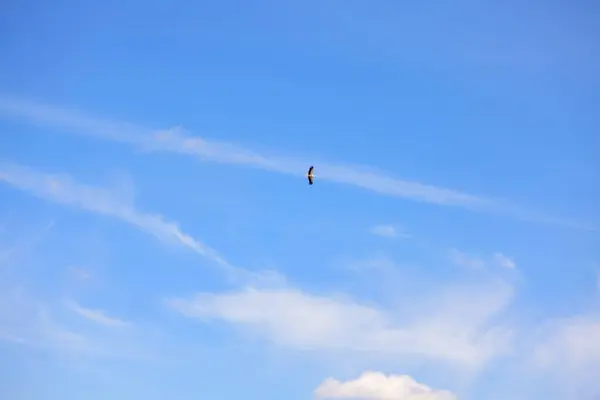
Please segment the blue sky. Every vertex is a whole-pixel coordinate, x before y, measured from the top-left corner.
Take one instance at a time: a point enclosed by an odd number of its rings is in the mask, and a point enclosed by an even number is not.
[[[80,2],[8,1],[0,19],[0,391],[12,399],[184,399],[211,398],[417,400],[482,399],[597,398],[600,388],[593,372],[600,368],[600,244],[598,238],[600,190],[598,153],[600,120],[600,10],[590,2],[496,2],[450,1],[430,6],[404,2],[324,1],[250,2],[130,1]],[[315,185],[308,186],[304,174],[309,165],[315,165]]]

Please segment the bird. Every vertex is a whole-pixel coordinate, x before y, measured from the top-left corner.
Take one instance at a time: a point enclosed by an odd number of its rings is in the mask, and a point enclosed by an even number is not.
[[[314,175],[313,174],[314,166],[310,166],[310,167],[307,174],[308,180],[309,185],[313,185],[313,179]]]

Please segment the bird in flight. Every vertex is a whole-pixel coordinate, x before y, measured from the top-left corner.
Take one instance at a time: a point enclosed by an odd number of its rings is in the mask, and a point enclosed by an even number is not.
[[[313,179],[314,175],[313,174],[314,166],[310,166],[310,167],[307,174],[309,185],[312,185],[313,183]]]

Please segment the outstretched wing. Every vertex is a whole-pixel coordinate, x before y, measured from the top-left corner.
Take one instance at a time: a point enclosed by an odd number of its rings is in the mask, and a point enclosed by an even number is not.
[[[313,183],[313,177],[309,175],[308,178],[309,185],[312,185]]]

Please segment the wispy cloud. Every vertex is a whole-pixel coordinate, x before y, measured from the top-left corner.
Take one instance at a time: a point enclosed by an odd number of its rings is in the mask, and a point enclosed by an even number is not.
[[[498,265],[505,268],[512,269],[516,268],[516,262],[511,258],[499,252],[494,254],[494,260],[497,264]]]
[[[76,302],[72,300],[66,300],[66,306],[74,312],[84,318],[98,324],[109,327],[119,328],[132,327],[132,322],[126,321],[112,317],[107,316],[105,312],[101,310],[95,310],[83,307]]]
[[[451,261],[458,265],[469,268],[478,269],[485,267],[485,261],[480,258],[469,255],[456,249],[451,249]]]
[[[496,200],[436,186],[393,178],[370,167],[335,164],[314,161],[310,162],[293,158],[262,155],[230,143],[207,140],[190,134],[180,128],[159,131],[138,126],[129,123],[107,120],[91,116],[85,113],[0,94],[0,114],[36,125],[55,127],[65,132],[129,144],[148,151],[161,151],[185,154],[197,157],[204,161],[241,165],[282,173],[300,176],[304,175],[307,165],[314,163],[317,167],[317,180],[348,184],[378,193],[407,199],[441,205],[454,206],[475,210],[505,214],[522,219],[592,230],[596,229],[577,221],[547,216]]]
[[[61,350],[83,352],[95,352],[94,347],[88,338],[65,327],[53,318],[48,306],[39,301],[24,289],[20,287],[9,287],[3,285],[0,300],[0,337],[13,342],[29,346]]]
[[[450,252],[450,257],[453,263],[460,266],[475,269],[480,269],[490,265],[496,265],[504,268],[511,269],[516,268],[516,262],[511,258],[500,252],[494,253],[492,257],[482,257],[468,254],[453,248]]]
[[[0,264],[9,263],[11,259],[28,249],[35,246],[54,226],[55,221],[51,220],[42,228],[38,231],[30,235],[28,235],[26,239],[23,239],[16,243],[9,245],[5,245],[3,244],[0,248]]]
[[[218,252],[186,233],[174,222],[165,220],[163,216],[139,211],[132,202],[116,191],[75,182],[68,174],[51,174],[38,171],[28,167],[9,163],[0,163],[0,181],[41,198],[96,213],[117,218],[149,234],[166,243],[174,243],[188,248],[214,262],[225,272],[230,279],[254,284],[269,285],[279,285],[283,284],[283,278],[274,271],[261,271],[257,272],[249,271],[231,264],[222,257]]]
[[[43,252],[31,247],[17,255],[10,269],[0,269],[0,341],[8,342],[16,346],[21,346],[64,360],[85,362],[97,358],[122,359],[151,361],[155,356],[155,352],[165,343],[151,323],[140,321],[135,323],[111,316],[109,312],[87,308],[75,301],[70,293],[69,285],[65,286],[62,280],[56,281],[40,274],[38,266],[42,264],[57,275],[62,271],[72,273],[72,268],[61,267],[62,261],[55,262],[52,252],[58,250],[56,246],[44,247]],[[28,237],[28,233],[19,233],[15,227],[20,222],[16,222],[11,227],[16,237]],[[66,253],[59,248],[58,253]]]
[[[383,237],[392,238],[402,237],[403,238],[409,237],[409,235],[399,230],[395,227],[391,225],[377,225],[370,228],[370,233],[374,235]]]
[[[418,299],[410,299],[411,308],[396,312],[361,303],[345,297],[317,295],[307,293],[296,289],[264,290],[249,288],[227,293],[201,293],[191,298],[173,298],[166,301],[170,307],[186,316],[206,320],[220,320],[261,333],[268,339],[280,344],[297,348],[370,352],[393,357],[422,357],[445,361],[468,367],[476,367],[507,350],[510,343],[510,330],[497,325],[490,325],[491,318],[498,316],[510,302],[513,288],[504,283],[494,282],[471,287],[465,286],[442,289]]]
[[[91,279],[93,274],[91,272],[88,268],[78,267],[74,267],[69,269],[69,273],[71,277],[79,281],[87,281]]]
[[[554,320],[542,325],[532,340],[534,344],[528,366],[543,373],[546,379],[553,382],[557,389],[563,390],[567,394],[565,398],[600,398],[600,385],[597,378],[597,372],[600,368],[600,308],[576,316]]]
[[[545,339],[538,344],[535,351],[536,359],[542,366],[560,367],[566,369],[577,369],[581,370],[588,369],[593,365],[600,366],[600,317],[587,315],[564,319],[558,321],[549,329]]]
[[[433,389],[428,386],[418,382],[408,375],[386,375],[380,372],[367,371],[362,374],[356,379],[343,382],[333,378],[328,378],[316,388],[314,394],[317,399],[350,399],[373,400],[454,400],[458,398],[450,391]]]
[[[181,230],[176,223],[164,220],[163,216],[140,212],[129,202],[113,191],[106,189],[78,183],[66,174],[51,174],[40,172],[25,166],[7,163],[0,163],[0,181],[44,199],[53,201],[60,204],[76,207],[92,212],[117,218],[134,226],[150,234],[163,241],[180,244],[208,258],[222,266],[229,268],[229,264],[215,251]]]
[[[83,308],[75,310],[78,315],[94,322],[92,325],[83,326],[71,317],[74,313],[65,313],[65,304],[46,298],[42,298],[21,286],[11,286],[4,283],[0,288],[0,339],[19,345],[52,352],[57,355],[64,356],[139,359],[149,360],[151,346],[149,340],[154,339],[143,331],[135,332],[131,330],[115,329],[108,331],[97,326],[124,327],[123,322],[94,311]],[[68,304],[68,309],[74,311]]]
[[[207,161],[244,165],[289,174],[304,175],[308,163],[304,161],[261,155],[230,143],[206,140],[189,134],[181,128],[176,128],[160,131],[144,128],[128,123],[105,120],[82,113],[59,107],[14,98],[0,94],[0,112],[35,124],[53,126],[71,133],[84,135],[136,145],[148,151],[165,151],[193,155]],[[489,202],[479,197],[451,190],[414,182],[398,180],[375,173],[364,167],[352,167],[322,163],[318,163],[318,179],[355,185],[381,193],[439,204],[457,205],[472,207],[485,205]]]

